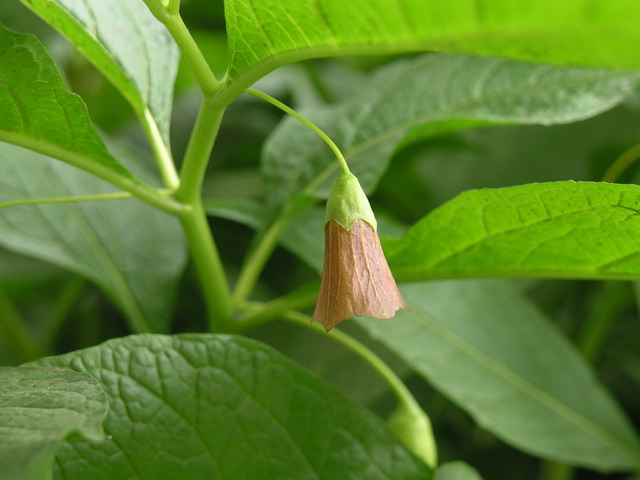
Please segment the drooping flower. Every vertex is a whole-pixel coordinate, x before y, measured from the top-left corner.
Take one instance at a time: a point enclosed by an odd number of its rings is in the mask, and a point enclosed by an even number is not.
[[[353,315],[380,318],[392,318],[398,310],[408,308],[395,282],[383,253],[376,229],[377,224],[367,198],[356,177],[349,173],[344,173],[335,181],[327,203],[327,212],[325,220],[325,248],[324,265],[320,292],[313,319],[322,323],[326,331]]]

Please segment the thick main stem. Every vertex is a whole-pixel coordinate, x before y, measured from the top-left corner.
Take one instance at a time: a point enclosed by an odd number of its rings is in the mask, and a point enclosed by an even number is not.
[[[230,292],[227,279],[201,200],[201,189],[211,153],[224,112],[224,107],[216,106],[212,99],[220,88],[220,82],[213,73],[179,14],[180,0],[170,0],[166,3],[159,0],[144,0],[148,7],[155,17],[166,26],[193,70],[205,97],[191,135],[180,174],[179,185],[175,194],[177,200],[187,207],[179,216],[188,241],[207,307],[209,326],[210,331],[225,330],[229,325],[233,312]]]
[[[218,108],[206,97],[201,106],[187,150],[181,172],[181,183],[176,193],[176,198],[190,208],[180,216],[181,221],[191,249],[192,256],[204,295],[207,308],[210,331],[226,330],[231,320],[232,314],[231,296],[226,275],[201,202],[201,188],[211,152],[224,114],[224,109]]]
[[[180,217],[191,251],[193,260],[203,293],[207,309],[209,330],[213,332],[227,331],[233,313],[230,293],[225,272],[207,220],[206,214],[199,199],[191,204],[191,210]]]

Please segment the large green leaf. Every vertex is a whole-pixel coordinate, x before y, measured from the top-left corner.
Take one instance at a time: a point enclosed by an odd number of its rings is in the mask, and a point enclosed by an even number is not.
[[[497,189],[486,189],[466,192],[433,211],[410,229],[405,236],[398,239],[387,239],[384,243],[388,260],[398,280],[415,280],[435,278],[503,276],[533,276],[587,278],[640,278],[640,186],[568,181],[526,185]]]
[[[544,62],[584,66],[634,68],[640,67],[640,59],[637,54],[640,43],[637,23],[640,18],[640,5],[630,0],[619,0],[594,3],[589,0],[533,0],[524,5],[507,0],[485,0],[458,2],[443,2],[436,0],[401,0],[390,2],[383,0],[300,0],[293,2],[282,0],[227,0],[225,4],[229,41],[230,79],[235,81],[234,90],[241,91],[267,72],[283,64],[308,58],[341,55],[370,54],[433,50],[483,54]]]
[[[3,480],[39,480],[51,478],[51,468],[55,453],[65,437],[72,432],[77,432],[94,441],[99,441],[103,435],[101,424],[108,410],[107,398],[99,383],[88,374],[53,368],[20,368],[0,368],[0,472]]]
[[[64,480],[131,478],[140,480],[227,479],[357,479],[422,480],[430,477],[427,467],[405,450],[374,416],[358,405],[347,400],[332,387],[265,345],[242,337],[189,334],[174,337],[145,335],[113,340],[96,347],[40,361],[39,365],[62,366],[91,373],[101,382],[109,397],[111,409],[104,426],[109,439],[100,443],[72,441],[61,449],[57,457],[56,477]]]
[[[66,0],[20,0],[28,7],[59,31],[87,57],[119,90],[131,104],[140,119],[154,136],[159,135],[164,140],[166,150],[169,144],[169,128],[173,87],[179,59],[179,52],[177,46],[166,29],[150,12],[142,0],[110,0],[88,1]]]
[[[119,304],[128,317],[135,331],[166,331],[179,278],[186,262],[186,244],[177,219],[136,199],[126,199],[76,204],[62,204],[12,207],[0,210],[0,244],[9,249],[54,263],[77,272],[95,281]],[[82,171],[25,149],[7,144],[0,144],[0,203],[14,200],[82,195],[112,192],[114,187]],[[132,164],[140,163],[134,155],[123,150],[120,157]]]
[[[335,140],[366,191],[371,191],[386,168],[393,151],[409,132],[412,137],[435,135],[448,131],[494,124],[512,123],[545,125],[572,122],[593,116],[615,105],[632,92],[640,76],[636,73],[574,69],[530,64],[508,60],[447,54],[434,54],[396,63],[381,69],[364,85],[356,98],[324,109],[316,109],[308,116]],[[280,205],[305,188],[321,196],[327,196],[337,164],[334,156],[316,135],[290,117],[283,122],[265,144],[263,163],[267,184],[267,199]]]
[[[427,379],[438,389],[471,414],[479,424],[513,445],[535,455],[605,471],[637,468],[640,463],[640,443],[629,422],[613,399],[597,380],[584,359],[557,329],[509,283],[495,280],[436,282],[403,286],[402,291],[412,312],[401,311],[393,320],[358,319],[359,324]]]
[[[13,143],[48,154],[91,172],[98,174],[106,171],[134,182],[132,175],[110,155],[91,123],[86,107],[80,98],[66,90],[53,62],[40,42],[33,36],[14,33],[0,26],[0,141]]]

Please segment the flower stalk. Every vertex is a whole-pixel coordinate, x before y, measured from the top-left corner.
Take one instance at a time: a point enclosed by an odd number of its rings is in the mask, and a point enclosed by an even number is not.
[[[392,318],[397,310],[408,308],[398,289],[383,253],[377,233],[377,223],[366,195],[355,176],[351,172],[343,155],[335,143],[316,125],[283,103],[260,91],[249,89],[245,92],[268,102],[292,116],[316,133],[333,150],[340,169],[340,174],[334,183],[327,202],[325,222],[325,258],[320,293],[312,320],[322,323],[327,332],[340,322],[349,318],[353,315],[380,318]],[[234,295],[235,303],[241,303],[248,295],[269,253],[272,249],[285,221],[281,221],[269,230],[269,234],[249,258],[239,277]]]

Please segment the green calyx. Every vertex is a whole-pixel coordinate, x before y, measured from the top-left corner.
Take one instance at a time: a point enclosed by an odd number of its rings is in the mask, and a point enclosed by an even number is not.
[[[335,221],[346,230],[349,230],[357,220],[363,220],[370,224],[374,231],[377,230],[377,223],[367,197],[359,183],[358,179],[350,172],[344,172],[335,180],[327,202],[326,209],[325,224],[331,221]]]

